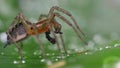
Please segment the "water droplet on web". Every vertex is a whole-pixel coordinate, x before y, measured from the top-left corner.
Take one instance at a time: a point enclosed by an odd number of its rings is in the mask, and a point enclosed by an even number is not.
[[[104,49],[100,47],[99,49],[100,51]]]
[[[34,51],[33,55],[41,55],[41,51],[39,50],[35,50],[37,51]]]
[[[111,47],[109,46],[104,47],[107,49]]]
[[[50,56],[50,54],[48,53],[46,53],[46,56]]]
[[[39,58],[42,58],[42,56],[39,56]]]
[[[25,63],[27,62],[24,60],[22,60],[23,65]]]
[[[67,54],[67,58],[68,57],[71,55]]]
[[[13,64],[18,64],[19,62],[15,60],[14,59]]]
[[[36,55],[38,53],[34,52],[33,55]]]
[[[58,59],[62,59],[66,57],[62,55],[63,56],[57,56]]]
[[[4,55],[4,52],[1,52],[1,55]]]
[[[89,54],[87,53],[86,51],[85,55]]]
[[[115,44],[114,47],[116,47],[120,46],[120,44]]]
[[[45,62],[45,59],[41,59],[41,62]]]
[[[56,61],[58,61],[57,57],[55,60]]]

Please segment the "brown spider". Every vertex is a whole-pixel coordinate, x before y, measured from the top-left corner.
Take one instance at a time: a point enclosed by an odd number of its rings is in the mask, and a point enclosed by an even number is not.
[[[14,43],[15,45],[18,49],[18,51],[21,57],[22,60],[23,58],[23,56],[21,51],[21,47],[18,47],[18,46],[17,42],[21,42],[19,41],[23,40],[32,35],[35,35],[38,42],[40,46],[43,56],[45,57],[45,53],[43,45],[41,43],[40,39],[38,38],[38,34],[45,33],[46,37],[48,40],[49,41],[53,44],[57,44],[57,47],[60,53],[60,56],[62,56],[61,50],[60,48],[56,34],[60,34],[60,36],[62,43],[64,49],[66,54],[67,54],[66,47],[65,49],[64,41],[61,30],[61,26],[55,19],[55,17],[57,17],[64,21],[71,27],[72,27],[76,34],[77,34],[78,38],[80,38],[86,45],[86,43],[82,38],[80,35],[81,32],[83,36],[84,34],[80,29],[80,28],[77,23],[76,21],[71,14],[67,11],[57,6],[53,6],[50,10],[48,14],[49,15],[40,15],[39,20],[36,24],[35,22],[34,24],[25,19],[25,17],[20,13],[16,16],[13,22],[9,28],[8,29],[6,33],[7,35],[7,42],[5,46],[4,45],[4,49],[7,45]],[[58,13],[59,12],[61,12],[65,14],[71,18],[74,24],[73,26],[72,23],[64,17]],[[50,33],[52,33],[54,37],[53,39],[50,35]],[[57,11],[58,11],[58,12],[54,12]]]

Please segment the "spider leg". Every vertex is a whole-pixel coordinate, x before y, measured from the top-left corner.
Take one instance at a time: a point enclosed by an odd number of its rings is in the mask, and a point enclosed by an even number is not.
[[[60,33],[61,42],[62,40],[62,45],[64,49],[66,56],[68,54],[67,51],[67,50],[64,43],[63,35],[61,34]]]
[[[53,15],[54,14],[54,10],[56,10],[65,14],[69,16],[72,20],[75,25],[79,31],[81,33],[82,33],[83,36],[85,36],[85,35],[78,25],[76,21],[72,15],[71,14],[71,13],[57,6],[53,6],[50,10],[49,14],[48,15],[50,18],[52,14]]]
[[[50,27],[50,31],[51,31],[55,39],[57,47],[58,50],[61,58],[62,60],[62,54],[60,46],[56,35],[54,31],[52,26],[50,26],[50,23],[51,25],[53,18],[54,20],[54,13],[52,13],[51,9],[49,14],[50,14],[48,17],[48,21]]]
[[[49,41],[53,44],[57,43],[56,42],[55,39],[50,36],[50,32],[49,29],[46,33],[45,31],[45,35],[48,41]],[[37,21],[39,21],[44,18],[47,18],[47,15],[46,14],[42,14],[39,16],[39,20]]]
[[[56,44],[61,58],[62,60],[62,54],[60,46],[56,35],[54,31],[52,26],[50,25],[52,22],[54,18],[54,14],[53,11],[55,10],[51,9],[49,12],[48,17],[48,22],[50,27],[50,31],[51,31],[56,41]]]
[[[43,18],[45,18],[43,17],[47,18],[47,15],[45,14],[41,14],[39,17],[38,21],[39,21]]]
[[[57,46],[57,47],[61,57],[62,59],[62,55],[60,47],[58,41],[57,37],[52,28],[53,27],[49,27],[51,28],[52,35],[53,33],[54,38],[53,38],[48,34],[50,34],[50,30],[49,30],[46,32],[45,33],[46,37],[48,40],[49,41],[53,44],[55,44],[56,42]],[[47,15],[43,14],[39,16],[39,21],[45,17],[47,18]],[[48,17],[48,23],[50,23],[50,22],[52,19],[51,18],[49,19]],[[51,24],[49,24],[49,25],[50,25]]]
[[[22,23],[24,26],[27,33],[29,33],[31,29],[29,24],[31,24],[31,23],[27,21],[22,13],[19,13],[15,18],[14,22],[12,22],[17,24],[18,23]]]
[[[55,39],[50,36],[50,32],[49,29],[46,33],[45,31],[45,35],[48,41],[49,41],[53,44],[57,43],[56,42]],[[44,18],[47,18],[47,15],[46,14],[42,14],[39,16],[39,20],[37,21],[39,21]]]
[[[20,59],[23,60],[23,51],[22,53],[23,44],[24,43],[20,42],[20,47],[18,48],[18,52],[20,55]]]
[[[18,52],[20,56],[21,62],[23,60],[22,47],[23,45],[20,46],[20,48],[16,42],[8,32],[6,32],[9,37],[11,38],[14,43],[14,44],[18,50]]]
[[[67,51],[64,43],[63,34],[62,36],[63,32],[62,34],[61,29],[62,28],[61,24],[59,24],[54,18],[53,22],[53,26],[55,30],[54,33],[55,31],[55,33],[60,35],[60,37],[62,44],[63,47],[66,55],[67,55]],[[54,14],[54,16],[55,16],[55,15]]]
[[[43,46],[40,39],[39,38],[38,31],[37,33],[37,28],[34,23],[33,25],[32,23],[33,27],[33,28],[36,34],[35,36],[38,43],[42,52],[44,58],[46,59],[46,54]]]
[[[34,36],[36,37],[37,41],[40,46],[40,48],[42,52],[44,58],[46,59],[46,54],[43,46],[41,42],[41,40],[40,40],[38,35]]]
[[[16,24],[21,23],[24,25],[26,32],[29,32],[30,28],[28,25],[28,22],[22,14],[23,13],[19,13],[15,18],[13,22],[10,26],[6,33],[10,38],[13,42],[18,50],[19,56],[20,54],[20,59],[23,60],[22,49],[22,44],[19,48],[18,44],[17,44],[15,39],[13,38],[12,37],[9,33],[9,29],[10,30],[15,27]],[[7,45],[7,44],[3,47],[5,48]]]
[[[53,28],[51,26],[51,31],[55,39],[57,46],[61,59],[62,59],[62,54],[61,49],[59,44],[58,39],[54,31],[53,32]]]
[[[73,29],[81,40],[86,44],[88,43],[85,41],[84,40],[80,35],[76,28],[74,27],[70,21],[69,21],[64,17],[58,13],[54,13],[55,15],[56,16],[62,20],[66,22],[64,23],[66,23],[73,28]]]

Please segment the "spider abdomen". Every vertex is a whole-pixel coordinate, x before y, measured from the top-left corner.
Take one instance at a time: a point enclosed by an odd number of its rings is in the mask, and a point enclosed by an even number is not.
[[[28,37],[26,30],[25,29],[24,25],[22,23],[17,23],[15,26],[11,28],[7,33],[7,42],[6,42],[6,47],[8,45],[15,42],[18,42]],[[8,34],[10,34],[8,35]],[[9,36],[9,35],[11,35]],[[10,36],[12,36],[10,37]]]

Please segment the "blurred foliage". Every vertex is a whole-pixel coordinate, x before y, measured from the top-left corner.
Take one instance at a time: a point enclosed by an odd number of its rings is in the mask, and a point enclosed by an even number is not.
[[[42,59],[41,51],[39,51],[39,46],[34,37],[30,37],[24,41],[23,42],[24,46],[23,48],[23,52],[25,60],[21,62],[18,56],[17,50],[14,45],[11,45],[4,49],[4,47],[3,49],[4,43],[0,41],[0,68],[34,68],[55,68],[55,66],[59,66],[61,68],[119,68],[120,66],[120,47],[119,49],[120,41],[119,39],[120,37],[119,27],[120,23],[120,11],[120,4],[119,0],[32,0],[0,0],[0,34],[6,31],[7,29],[14,19],[14,18],[20,11],[24,14],[27,19],[34,23],[35,22],[37,21],[40,14],[48,14],[49,11],[52,6],[57,5],[63,8],[71,13],[75,18],[79,24],[81,28],[85,33],[87,37],[85,38],[88,42],[88,46],[86,46],[81,42],[79,40],[74,32],[68,25],[64,24],[61,20],[57,19],[62,25],[62,30],[64,34],[65,43],[68,51],[70,55],[67,56],[62,60],[59,59],[59,54],[55,45],[50,44],[45,38],[44,34],[39,35],[41,40],[42,40],[42,44],[43,44],[46,51],[46,54],[49,60],[51,60],[46,63],[45,64],[43,57]],[[69,17],[65,16],[66,17],[70,20]]]

